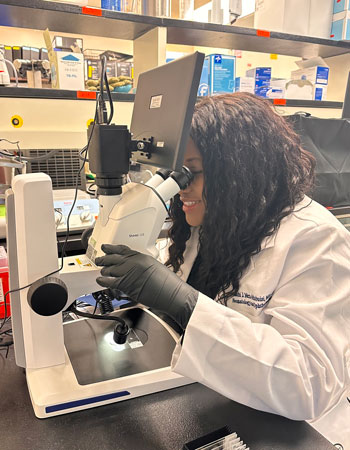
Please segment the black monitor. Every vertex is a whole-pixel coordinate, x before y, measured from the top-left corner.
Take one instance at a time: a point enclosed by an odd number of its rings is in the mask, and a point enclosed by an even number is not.
[[[197,95],[204,57],[203,53],[196,52],[189,55],[143,73],[139,76],[130,130],[132,134],[132,139],[138,141],[152,139],[151,153],[139,151],[134,153],[133,159],[140,163],[147,164],[157,167],[178,171],[182,168],[184,156],[189,135],[192,117]]]
[[[349,119],[350,121],[350,72],[349,72],[346,90],[343,105],[342,114],[342,118],[345,119]]]

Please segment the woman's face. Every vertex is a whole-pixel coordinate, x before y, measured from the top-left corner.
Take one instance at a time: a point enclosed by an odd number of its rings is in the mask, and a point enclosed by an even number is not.
[[[193,141],[189,139],[184,159],[184,165],[191,171],[194,176],[194,179],[186,189],[180,191],[180,199],[183,204],[182,208],[186,216],[187,223],[191,226],[198,226],[202,224],[205,212],[205,206],[203,198],[203,194],[204,180],[203,173],[202,158],[200,153]]]

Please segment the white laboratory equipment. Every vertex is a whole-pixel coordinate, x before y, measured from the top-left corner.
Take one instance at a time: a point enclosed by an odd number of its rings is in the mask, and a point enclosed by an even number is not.
[[[63,323],[62,314],[79,296],[102,290],[95,280],[101,270],[94,265],[95,256],[102,254],[101,244],[124,244],[136,250],[157,256],[155,244],[167,214],[166,202],[191,181],[190,171],[181,168],[188,137],[204,56],[198,52],[140,75],[136,96],[130,134],[126,127],[97,122],[89,127],[89,158],[91,170],[95,173],[99,196],[99,213],[86,254],[57,259],[56,228],[51,181],[49,175],[38,173],[15,176],[11,190],[7,190],[8,253],[10,268],[11,304],[16,363],[25,368],[29,392],[36,416],[43,418],[115,402],[186,384],[192,381],[172,372],[170,368],[171,356],[179,336],[169,325],[152,312],[140,305],[133,304],[112,314],[118,320],[127,324],[129,332],[123,345],[117,344],[114,337],[115,329],[112,320],[100,320],[84,318]],[[145,184],[129,183],[123,185],[129,166],[130,147],[137,162],[163,168]]]

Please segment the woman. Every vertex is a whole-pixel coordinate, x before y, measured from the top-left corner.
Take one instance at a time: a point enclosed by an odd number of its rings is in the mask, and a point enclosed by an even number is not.
[[[97,264],[105,266],[98,281],[102,286],[120,289],[136,301],[166,313],[176,321],[185,331],[173,354],[172,367],[174,371],[200,382],[234,400],[260,410],[276,413],[297,420],[311,420],[313,425],[333,443],[341,442],[345,448],[350,450],[350,403],[346,400],[349,395],[350,355],[350,234],[325,208],[305,196],[312,186],[314,177],[314,159],[300,147],[299,139],[282,118],[274,113],[268,102],[250,94],[238,93],[207,98],[197,105],[193,116],[191,136],[183,163],[194,173],[194,181],[174,199],[171,208],[173,223],[170,233],[170,246],[165,252],[164,266],[150,257],[121,246],[104,246],[105,256],[96,260]]]

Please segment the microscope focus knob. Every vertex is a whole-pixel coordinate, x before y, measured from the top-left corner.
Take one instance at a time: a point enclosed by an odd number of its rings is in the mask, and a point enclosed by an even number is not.
[[[44,316],[49,316],[57,314],[65,308],[68,297],[68,291],[64,282],[58,278],[51,276],[40,279],[34,282],[28,290],[27,299],[29,306],[38,314]]]

